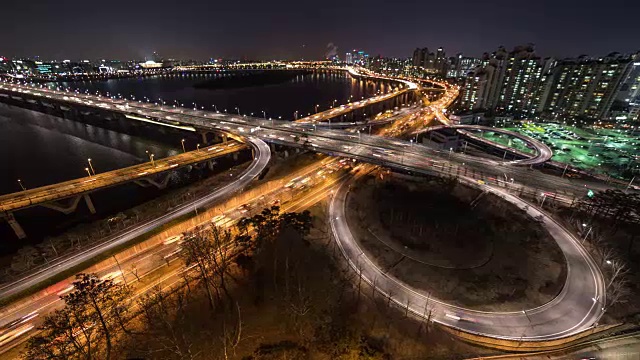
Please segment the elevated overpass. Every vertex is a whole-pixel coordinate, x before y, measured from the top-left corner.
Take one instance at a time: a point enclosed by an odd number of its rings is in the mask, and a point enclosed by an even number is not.
[[[299,123],[312,123],[331,122],[331,119],[340,118],[345,119],[346,115],[350,115],[353,119],[353,114],[368,107],[379,105],[384,104],[385,102],[392,101],[391,108],[407,104],[414,99],[414,92],[419,89],[418,85],[412,82],[405,80],[386,77],[373,74],[368,74],[360,72],[353,68],[335,68],[339,70],[347,71],[352,77],[363,77],[377,80],[397,82],[402,87],[390,93],[379,95],[358,101],[342,105],[305,117],[295,120]],[[379,106],[377,110],[373,110],[373,114],[379,112],[378,110],[387,110],[389,109]],[[348,123],[349,121],[342,121]]]
[[[40,101],[56,102],[68,106],[80,105],[122,115],[133,121],[147,121],[161,126],[180,127],[216,132],[221,131],[234,133],[240,136],[251,135],[272,143],[301,148],[309,148],[314,151],[332,155],[348,156],[372,163],[405,169],[405,155],[414,155],[426,160],[435,160],[443,162],[465,162],[467,166],[490,167],[497,163],[491,160],[456,156],[452,160],[450,154],[423,146],[412,144],[407,141],[368,135],[363,133],[355,134],[321,127],[309,128],[310,125],[286,121],[234,115],[195,109],[175,108],[166,106],[81,94],[45,89],[18,84],[0,83],[0,96],[10,96],[15,99],[21,98],[24,102],[34,98]],[[446,98],[451,99],[454,95],[450,95]],[[442,103],[444,107],[448,101]]]
[[[13,212],[35,206],[43,206],[67,214],[75,211],[80,200],[83,199],[91,213],[95,213],[95,208],[89,194],[95,191],[130,182],[134,182],[142,186],[155,186],[162,189],[167,186],[171,171],[190,165],[209,162],[214,159],[232,154],[247,147],[244,143],[236,140],[229,140],[228,142],[214,145],[162,159],[155,160],[132,166],[103,173],[93,174],[88,169],[88,176],[63,182],[0,196],[0,212],[7,220],[19,238],[26,238],[25,233],[13,216]],[[166,175],[162,181],[155,179],[161,174]],[[72,200],[65,204],[60,202],[66,199]]]
[[[311,129],[298,123],[237,116],[198,110],[178,109],[151,104],[143,104],[108,98],[42,89],[17,84],[0,84],[0,94],[24,101],[31,99],[60,103],[70,107],[79,104],[88,108],[94,108],[123,115],[132,121],[149,121],[159,126],[184,127],[214,131],[225,131],[241,136],[247,136],[267,142],[306,149],[335,156],[343,156],[403,171],[432,175],[457,174],[466,169],[481,169],[490,174],[519,177],[518,180],[529,179],[540,185],[548,178],[539,174],[533,175],[525,169],[520,169],[504,163],[462,155],[439,151],[405,141],[368,135],[361,133],[355,134],[336,130],[319,128]],[[499,322],[480,328],[472,323],[461,322],[452,326],[467,330],[502,337],[503,326],[521,327],[522,316],[518,316],[513,324]],[[579,313],[583,309],[589,312],[578,325],[569,331],[576,331],[592,324],[599,316],[599,311],[592,306],[588,307],[581,304]],[[561,332],[551,333],[561,327],[554,324],[553,329],[541,327],[536,333],[526,334],[528,339],[541,338],[553,338]],[[556,309],[559,302],[570,306],[574,297],[564,299],[565,294],[546,307]],[[588,290],[599,295],[603,289],[596,273],[594,285]],[[561,322],[561,318],[555,310],[538,316],[542,318],[548,315]],[[579,285],[571,284],[576,291],[575,295],[580,296]],[[555,183],[550,181],[546,186],[558,189]],[[580,272],[592,268],[588,266],[580,268]],[[566,244],[574,244],[573,239],[567,239]],[[345,233],[338,233],[341,239],[345,237]],[[577,312],[572,315],[572,319],[576,317]],[[525,321],[529,313],[524,314]],[[367,279],[373,274],[366,274]],[[335,223],[331,226],[342,226]],[[417,300],[412,306],[419,304]]]
[[[518,160],[512,160],[505,162],[510,164],[527,166],[539,164],[546,162],[551,159],[553,152],[547,145],[539,141],[519,133],[503,129],[477,125],[443,125],[427,128],[413,134],[416,135],[447,128],[455,129],[462,133],[466,136],[473,139],[484,143],[497,149],[516,153],[524,157],[524,159]],[[489,141],[475,135],[472,131],[478,131],[493,132],[510,136],[519,139],[528,145],[531,149],[535,151],[535,155],[531,156],[520,152],[514,149],[504,145]]]

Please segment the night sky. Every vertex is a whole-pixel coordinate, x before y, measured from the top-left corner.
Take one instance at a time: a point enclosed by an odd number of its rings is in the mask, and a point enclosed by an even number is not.
[[[345,51],[354,48],[363,49],[373,55],[409,57],[415,47],[445,47],[447,54],[463,53],[474,57],[503,45],[510,49],[517,44],[534,43],[540,56],[568,57],[582,54],[603,55],[615,51],[625,53],[640,50],[640,1],[628,0],[532,0],[526,1],[486,0],[347,1],[324,0],[320,1],[301,0],[269,1],[248,0],[234,1],[208,0],[103,1],[73,0],[3,0],[0,6],[1,17],[0,54],[8,57],[37,55],[47,59],[95,59],[100,58],[141,59],[155,51],[165,58],[320,59],[327,52],[327,44],[334,43],[343,58]]]

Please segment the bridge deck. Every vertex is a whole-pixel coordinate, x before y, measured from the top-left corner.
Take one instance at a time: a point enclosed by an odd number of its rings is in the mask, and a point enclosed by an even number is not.
[[[8,212],[87,193],[100,189],[105,188],[132,181],[141,179],[170,170],[227,155],[243,149],[246,145],[234,140],[230,140],[225,143],[218,144],[166,158],[155,160],[153,164],[149,162],[124,168],[71,180],[64,182],[0,196],[0,212]]]
[[[349,113],[362,108],[385,101],[409,92],[409,89],[405,88],[389,93],[342,105],[317,113],[316,114],[298,119],[296,122],[301,123],[312,123],[326,121]]]

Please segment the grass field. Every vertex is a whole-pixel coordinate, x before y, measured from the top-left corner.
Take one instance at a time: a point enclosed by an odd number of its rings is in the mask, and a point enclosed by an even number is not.
[[[631,178],[631,173],[640,171],[638,160],[640,156],[640,131],[629,129],[616,129],[593,127],[580,128],[554,123],[513,122],[504,126],[505,129],[515,131],[531,137],[547,144],[554,152],[552,160],[569,164],[574,167],[593,172],[609,174],[613,177],[622,178]],[[508,145],[525,152],[528,148],[521,141],[498,134],[487,132],[484,137],[502,144]]]

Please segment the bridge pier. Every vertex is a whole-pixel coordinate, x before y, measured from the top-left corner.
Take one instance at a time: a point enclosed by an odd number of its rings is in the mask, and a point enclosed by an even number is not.
[[[162,181],[158,182],[154,180],[149,178],[144,178],[133,181],[138,185],[144,187],[149,187],[147,186],[152,185],[161,190],[165,189],[166,188],[171,177],[171,172],[169,172]]]
[[[208,143],[207,133],[206,131],[202,131],[200,132],[202,139],[202,141],[203,145],[207,145]]]
[[[6,219],[10,226],[13,230],[17,237],[21,240],[26,238],[27,237],[25,232],[21,226],[17,221],[14,216],[12,212],[2,213],[2,218]]]
[[[83,197],[88,208],[91,214],[95,214],[96,212],[94,205],[89,195],[90,194],[83,194]]]
[[[209,170],[213,170],[215,164],[217,164],[217,162],[213,160],[209,160],[207,163],[207,164],[209,168]]]
[[[68,205],[61,205],[60,203],[53,201],[46,203],[41,204],[41,206],[57,211],[61,212],[65,214],[69,214],[75,211],[80,200],[83,196],[82,195],[78,195],[71,199],[71,200]]]

